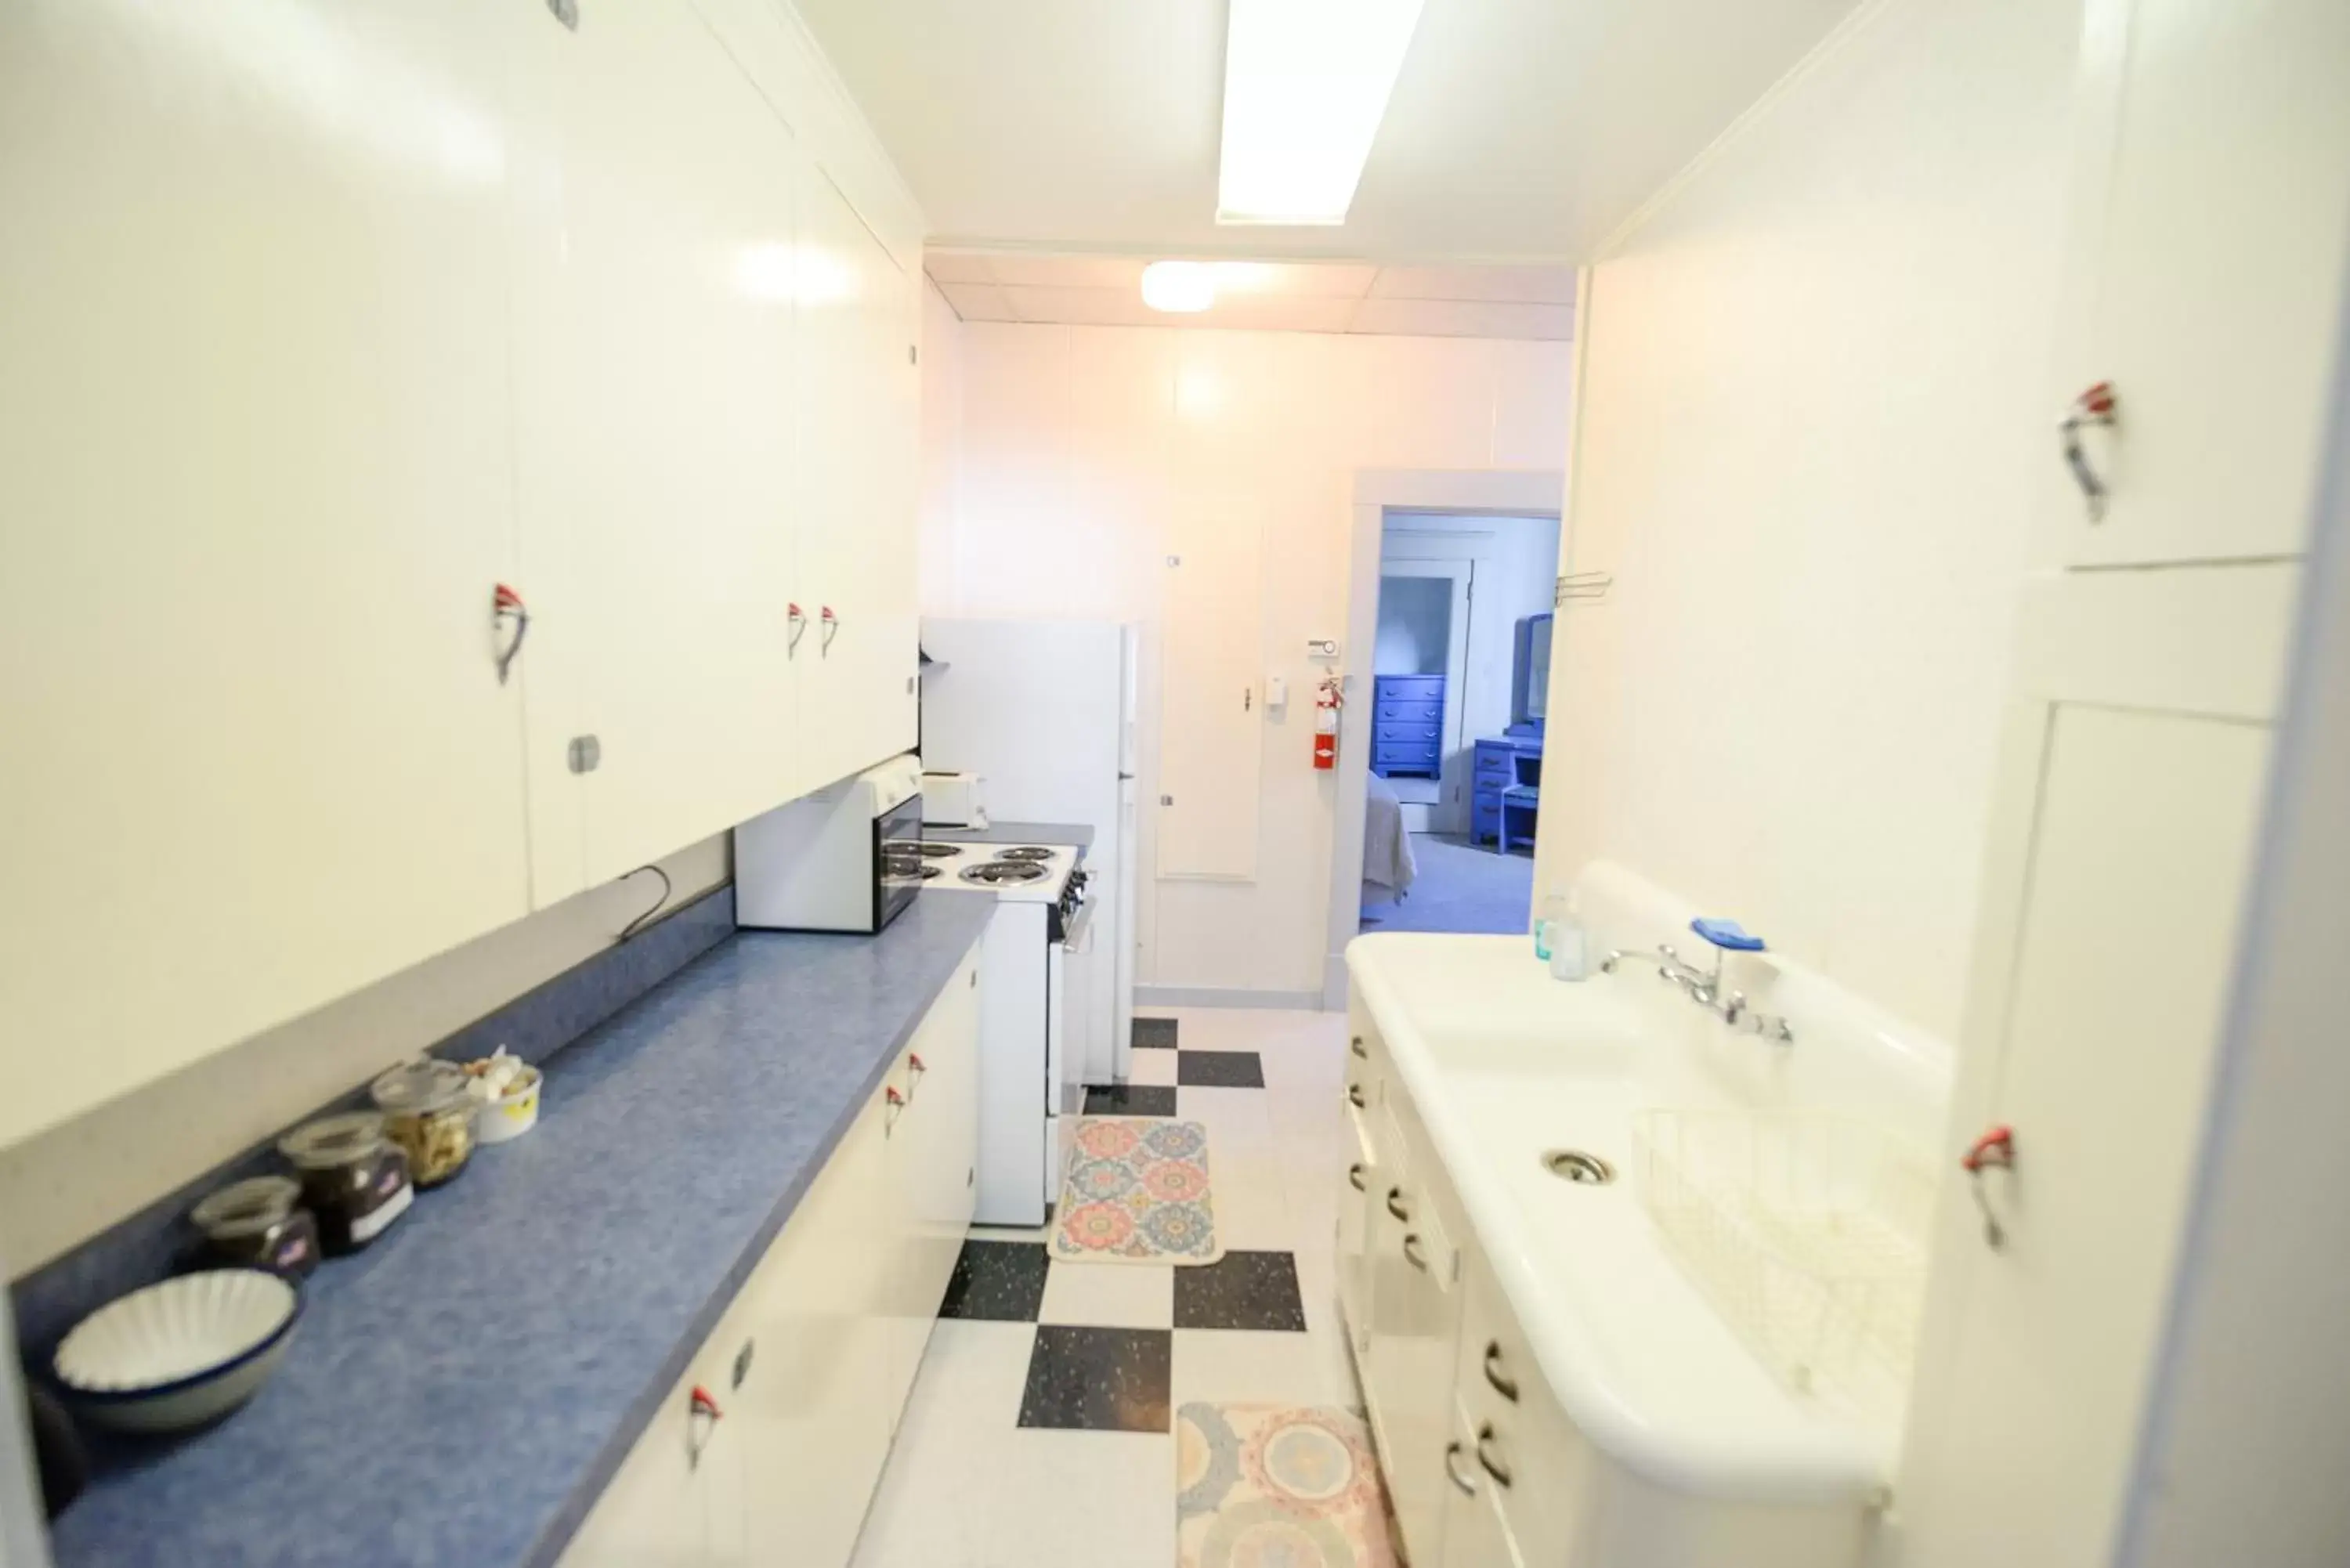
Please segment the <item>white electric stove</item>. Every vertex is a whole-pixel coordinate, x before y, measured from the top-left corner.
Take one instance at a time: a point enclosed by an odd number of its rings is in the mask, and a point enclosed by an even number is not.
[[[889,878],[920,881],[925,893],[962,892],[995,897],[999,906],[983,941],[980,1046],[980,1115],[974,1223],[1026,1227],[1044,1224],[1060,1185],[1063,1116],[1081,1111],[1087,1044],[1069,1038],[1069,1020],[1086,1018],[1094,941],[1080,851],[1070,846],[899,840],[884,846]]]

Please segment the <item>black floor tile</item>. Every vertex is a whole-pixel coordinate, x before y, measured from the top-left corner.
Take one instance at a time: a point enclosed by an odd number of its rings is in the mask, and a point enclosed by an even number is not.
[[[993,1241],[965,1240],[939,1313],[944,1318],[1035,1323],[1039,1314],[1049,1263],[1048,1247],[1043,1242]]]
[[[1304,1332],[1306,1326],[1293,1254],[1286,1251],[1234,1251],[1210,1265],[1178,1267],[1174,1272],[1173,1324],[1178,1329],[1268,1330]]]
[[[1178,1047],[1178,1020],[1159,1018],[1135,1018],[1132,1022],[1131,1044],[1135,1048],[1174,1049]]]
[[[1091,1116],[1175,1116],[1177,1110],[1177,1091],[1173,1085],[1089,1085],[1086,1091],[1085,1114]]]
[[[1264,1086],[1261,1059],[1256,1052],[1214,1051],[1182,1051],[1178,1057],[1178,1083],[1181,1085],[1258,1088]]]
[[[1056,1325],[1039,1326],[1018,1417],[1019,1427],[1165,1433],[1170,1430],[1171,1331]]]

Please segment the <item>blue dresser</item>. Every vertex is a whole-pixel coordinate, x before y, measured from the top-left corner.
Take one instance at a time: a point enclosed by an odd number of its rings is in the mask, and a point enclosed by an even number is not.
[[[1482,738],[1474,743],[1471,825],[1471,842],[1499,841],[1505,849],[1511,841],[1533,841],[1537,807],[1544,737],[1537,735]]]
[[[1382,777],[1401,774],[1433,778],[1440,775],[1446,676],[1440,675],[1375,676],[1371,769]]]

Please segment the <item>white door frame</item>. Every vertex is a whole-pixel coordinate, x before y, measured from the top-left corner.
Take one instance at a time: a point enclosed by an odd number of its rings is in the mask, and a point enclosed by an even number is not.
[[[1377,607],[1384,521],[1389,510],[1520,517],[1560,515],[1565,494],[1565,472],[1555,469],[1506,471],[1357,470],[1356,477],[1350,539],[1347,616],[1340,661],[1346,701],[1341,711],[1337,769],[1332,774],[1335,792],[1323,1002],[1327,1010],[1346,1007],[1345,947],[1359,930],[1364,826],[1371,729],[1370,650],[1376,640]]]
[[[1451,587],[1445,664],[1446,693],[1440,719],[1440,765],[1435,805],[1406,802],[1406,826],[1414,831],[1465,832],[1469,805],[1459,794],[1468,771],[1461,755],[1463,736],[1471,619],[1473,613],[1474,560],[1466,556],[1450,559],[1383,559],[1378,569],[1381,582],[1396,576],[1448,580]],[[1419,822],[1415,827],[1411,821],[1416,806]]]

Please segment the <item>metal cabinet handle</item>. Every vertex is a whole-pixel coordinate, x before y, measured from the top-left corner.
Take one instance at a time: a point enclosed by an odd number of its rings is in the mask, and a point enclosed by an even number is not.
[[[1367,1099],[1361,1085],[1350,1084],[1347,1088],[1347,1096],[1349,1103],[1358,1109],[1367,1107]]]
[[[819,617],[822,628],[819,648],[819,656],[828,655],[828,649],[838,632],[840,624],[837,616],[831,607],[823,605],[820,608]]]
[[[512,666],[520,654],[530,626],[531,618],[520,595],[506,584],[499,583],[494,586],[493,607],[493,624],[494,628],[510,620],[514,624],[511,642],[494,656],[496,678],[501,686],[507,684]]]
[[[1386,1199],[1386,1207],[1390,1215],[1399,1221],[1409,1221],[1410,1215],[1409,1205],[1402,1201],[1402,1190],[1399,1187],[1391,1189]]]
[[[1420,1238],[1415,1233],[1409,1233],[1402,1239],[1401,1249],[1404,1256],[1411,1265],[1424,1272],[1429,1272],[1430,1267]]]
[[[1358,1058],[1367,1060],[1368,1054],[1363,1036],[1354,1035],[1350,1042],[1350,1053]]]
[[[1490,1386],[1505,1399],[1513,1404],[1519,1402],[1520,1391],[1518,1382],[1504,1372],[1500,1344],[1490,1341],[1483,1358],[1483,1371]]]
[[[1347,1179],[1351,1187],[1357,1191],[1367,1191],[1366,1167],[1359,1162],[1350,1166],[1347,1174]]]
[[[2095,472],[2083,446],[2080,431],[2085,427],[2113,427],[2116,422],[2117,403],[2112,383],[2101,381],[2086,389],[2069,405],[2059,424],[2063,453],[2074,480],[2083,493],[2089,519],[2094,523],[2103,521],[2110,488]]]
[[[1475,1497],[1478,1489],[1473,1478],[1464,1477],[1456,1466],[1456,1461],[1464,1453],[1464,1447],[1460,1441],[1448,1444],[1443,1461],[1447,1476],[1457,1490],[1466,1496]]]
[[[1512,1473],[1509,1467],[1493,1458],[1492,1452],[1496,1441],[1496,1432],[1489,1422],[1480,1428],[1476,1444],[1476,1456],[1481,1466],[1498,1485],[1507,1489],[1512,1483]]]
[[[716,1425],[723,1417],[723,1411],[704,1386],[697,1385],[690,1392],[690,1416],[688,1434],[689,1469],[698,1469],[699,1460],[713,1435]]]
[[[794,656],[806,629],[806,618],[799,604],[791,603],[787,605],[786,618],[788,629],[787,657]]]

